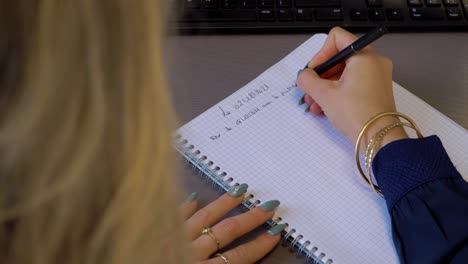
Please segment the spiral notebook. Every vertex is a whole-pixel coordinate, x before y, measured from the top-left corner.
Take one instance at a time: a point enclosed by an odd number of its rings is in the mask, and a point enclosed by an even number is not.
[[[327,35],[319,34],[312,37],[283,59],[243,87],[180,128],[176,132],[176,149],[195,167],[219,188],[226,190],[240,183],[249,183],[249,188],[244,205],[250,209],[264,201],[277,199],[282,202],[270,224],[287,223],[287,227],[283,234],[283,241],[310,263],[399,263],[391,238],[391,225],[385,202],[365,185],[357,172],[354,160],[354,146],[330,124],[326,117],[304,113],[304,106],[297,106],[302,94],[295,84],[296,73],[322,47]],[[466,130],[394,82],[394,91],[398,110],[414,118],[424,135],[438,134],[454,163],[463,176],[468,174],[468,138]]]

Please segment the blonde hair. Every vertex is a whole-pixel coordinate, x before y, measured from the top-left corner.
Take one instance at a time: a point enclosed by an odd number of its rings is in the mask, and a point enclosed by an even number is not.
[[[162,47],[165,28],[164,19],[168,9],[163,4],[164,0],[61,0],[11,1],[0,1],[2,30],[0,52],[0,263],[181,263],[186,262],[186,255],[177,249],[184,240],[177,215],[173,182],[174,168],[170,145],[170,136],[174,118],[164,76]]]

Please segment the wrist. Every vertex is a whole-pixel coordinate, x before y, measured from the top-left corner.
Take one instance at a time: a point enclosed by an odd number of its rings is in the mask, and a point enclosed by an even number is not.
[[[365,136],[365,143],[371,138],[377,134],[381,129],[390,125],[400,122],[400,120],[398,117],[390,116],[385,116],[376,121],[369,129]],[[409,138],[403,127],[399,126],[389,130],[381,140],[378,149],[381,148],[387,144],[400,139]]]
[[[409,117],[401,113],[395,112],[384,112],[373,117],[364,125],[359,134],[357,139],[355,148],[356,162],[359,171],[362,177],[372,188],[377,194],[383,197],[379,187],[373,183],[373,180],[371,174],[370,169],[374,155],[385,145],[391,142],[408,137],[403,127],[409,127],[415,130],[418,137],[422,137],[421,133],[414,121]],[[360,159],[360,153],[361,145],[365,145],[365,166],[366,174],[361,166]],[[400,118],[404,119],[406,122],[400,121]]]

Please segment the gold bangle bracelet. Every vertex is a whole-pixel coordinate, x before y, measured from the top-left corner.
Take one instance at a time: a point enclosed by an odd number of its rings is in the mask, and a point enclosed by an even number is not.
[[[383,198],[383,196],[380,190],[378,191],[376,186],[373,181],[372,176],[371,169],[371,164],[374,156],[374,152],[376,148],[378,145],[388,132],[397,127],[408,127],[414,129],[411,124],[407,123],[398,122],[388,126],[382,129],[378,132],[377,132],[375,136],[370,139],[366,149],[365,158],[365,168],[367,177],[370,181],[370,185],[373,191]]]
[[[393,124],[392,124],[383,128],[376,133],[372,138],[370,138],[367,144],[365,155],[365,159],[367,165],[368,156],[372,156],[372,153],[375,149],[377,145],[380,141],[388,132],[394,128],[401,126],[407,126],[411,127],[411,125],[407,123],[398,122]]]
[[[381,118],[387,116],[393,116],[400,117],[404,119],[409,122],[419,138],[423,137],[419,129],[416,124],[411,118],[404,114],[397,112],[385,112],[377,115],[373,117],[368,121],[366,123],[361,130],[356,141],[355,148],[355,158],[357,167],[360,174],[363,180],[375,190],[379,195],[383,197],[380,188],[372,183],[365,175],[360,163],[360,159],[359,152],[362,139],[365,133],[371,125]]]

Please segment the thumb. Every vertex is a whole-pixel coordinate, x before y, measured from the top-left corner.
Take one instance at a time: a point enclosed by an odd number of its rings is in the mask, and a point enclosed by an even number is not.
[[[298,77],[297,82],[298,87],[304,92],[310,95],[314,100],[316,102],[320,105],[326,105],[329,97],[333,88],[333,81],[325,79],[320,78],[316,72],[309,68],[302,71]]]

